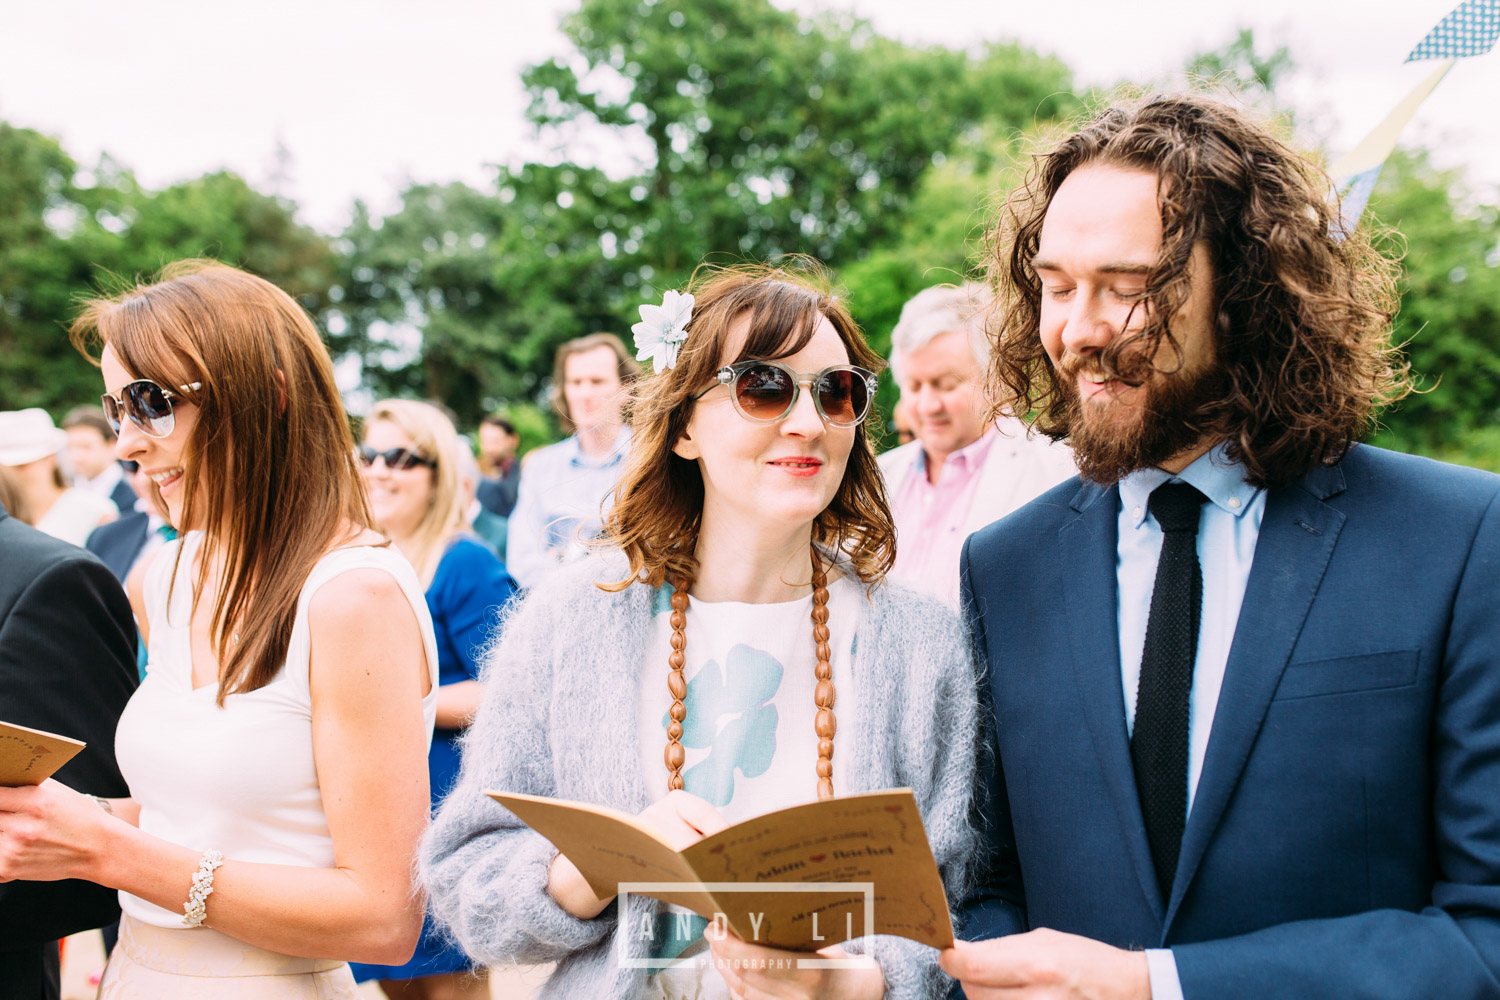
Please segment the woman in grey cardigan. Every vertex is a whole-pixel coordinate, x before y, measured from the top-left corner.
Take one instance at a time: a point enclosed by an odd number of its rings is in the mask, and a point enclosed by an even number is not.
[[[969,813],[979,739],[975,667],[957,616],[938,600],[883,582],[894,555],[894,531],[866,429],[879,361],[844,308],[808,274],[739,267],[698,278],[697,297],[668,292],[662,307],[643,306],[635,343],[656,369],[637,394],[632,455],[607,522],[606,551],[555,574],[510,613],[484,667],[485,700],[464,742],[461,775],[425,839],[420,862],[434,911],[471,955],[487,964],[557,962],[541,996],[665,1000],[742,997],[928,998],[947,993],[934,951],[905,938],[862,938],[828,952],[872,955],[864,968],[803,970],[785,953],[700,931],[705,922],[644,897],[631,896],[624,935],[617,900],[596,897],[571,862],[482,792],[497,789],[592,802],[637,813],[678,848],[750,816],[823,797],[903,786],[912,787],[951,900],[965,888],[977,849]],[[619,961],[626,956],[676,962],[652,975]]]

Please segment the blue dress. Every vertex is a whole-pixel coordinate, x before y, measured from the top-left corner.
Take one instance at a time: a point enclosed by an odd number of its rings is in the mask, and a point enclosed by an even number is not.
[[[478,678],[476,657],[485,646],[500,610],[515,592],[515,584],[495,554],[480,541],[462,535],[449,544],[424,595],[433,620],[438,653],[440,686]],[[473,964],[470,958],[437,930],[430,911],[424,921],[422,936],[412,960],[398,967],[350,963],[357,981],[398,980],[469,970]],[[434,732],[429,759],[429,776],[434,811],[458,776],[460,757],[458,742],[462,731],[439,728]]]

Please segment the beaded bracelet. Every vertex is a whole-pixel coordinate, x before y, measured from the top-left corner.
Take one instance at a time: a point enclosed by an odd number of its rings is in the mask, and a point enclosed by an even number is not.
[[[223,862],[223,854],[215,849],[208,849],[203,853],[199,866],[192,879],[192,885],[184,909],[183,926],[190,928],[196,927],[202,924],[206,917],[206,899],[213,891],[214,872]]]

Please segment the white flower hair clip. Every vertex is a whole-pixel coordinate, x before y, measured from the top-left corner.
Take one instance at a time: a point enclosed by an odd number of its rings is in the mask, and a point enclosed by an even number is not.
[[[642,321],[632,326],[637,360],[651,359],[654,370],[658,372],[676,367],[680,345],[685,341],[695,302],[693,295],[667,289],[660,306],[645,304],[638,307]]]

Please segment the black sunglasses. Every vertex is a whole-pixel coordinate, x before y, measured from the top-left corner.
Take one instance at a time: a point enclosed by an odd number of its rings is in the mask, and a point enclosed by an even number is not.
[[[877,376],[867,370],[851,365],[834,365],[815,373],[797,373],[785,364],[775,361],[745,361],[721,368],[715,375],[716,383],[698,394],[697,399],[721,384],[730,386],[733,403],[737,411],[748,420],[767,423],[783,421],[794,409],[804,383],[808,384],[813,394],[816,409],[824,423],[840,427],[855,426],[862,422],[868,413],[878,386]]]
[[[180,394],[162,387],[148,379],[139,379],[124,385],[118,397],[107,393],[101,395],[101,404],[108,422],[117,436],[121,431],[122,416],[127,417],[148,437],[163,438],[171,434],[175,426],[175,419],[172,400]],[[183,393],[191,393],[203,389],[200,381],[177,387]]]
[[[436,463],[412,450],[398,447],[379,452],[367,444],[359,448],[359,458],[364,466],[371,467],[377,459],[382,461],[389,470],[407,470],[420,466],[434,468]]]

